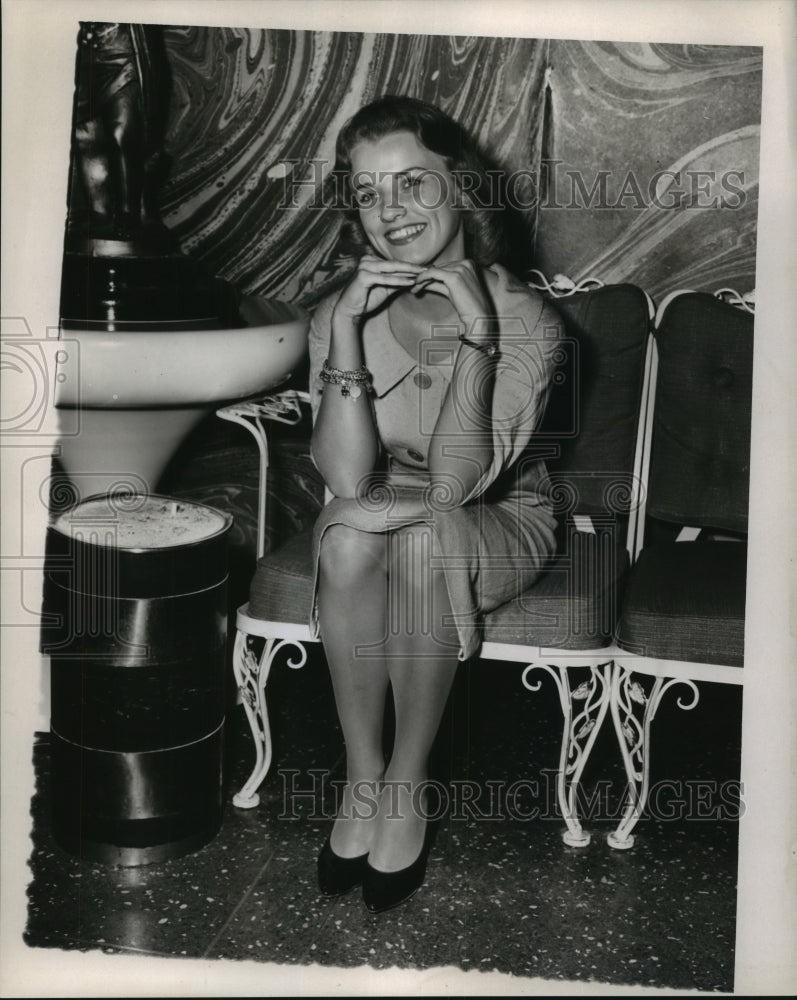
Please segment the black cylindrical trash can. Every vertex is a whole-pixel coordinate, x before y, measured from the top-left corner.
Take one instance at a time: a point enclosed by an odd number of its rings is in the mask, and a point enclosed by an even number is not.
[[[233,518],[205,505],[153,495],[89,498],[57,518],[48,530],[44,599],[43,650],[51,659],[52,829],[56,842],[71,854],[111,864],[133,866],[171,859],[197,849],[214,837],[221,822],[225,652],[227,621],[227,538]]]

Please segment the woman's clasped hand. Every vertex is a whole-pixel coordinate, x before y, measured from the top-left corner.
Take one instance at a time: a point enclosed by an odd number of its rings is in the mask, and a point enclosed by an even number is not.
[[[458,316],[461,334],[472,332],[477,320],[489,317],[491,306],[485,292],[483,280],[473,262],[467,259],[437,266],[425,266],[409,262],[386,260],[366,253],[360,261],[354,277],[346,287],[336,306],[336,313],[357,322],[368,314],[377,310],[399,290],[408,291],[417,296],[427,293],[436,293],[447,298]]]

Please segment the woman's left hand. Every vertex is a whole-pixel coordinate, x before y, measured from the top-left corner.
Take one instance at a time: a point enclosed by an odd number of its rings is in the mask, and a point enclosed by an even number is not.
[[[454,307],[462,323],[460,334],[478,342],[486,341],[493,326],[494,309],[479,268],[471,260],[460,260],[448,264],[427,267],[418,276],[412,289],[415,292],[432,291],[446,296]]]

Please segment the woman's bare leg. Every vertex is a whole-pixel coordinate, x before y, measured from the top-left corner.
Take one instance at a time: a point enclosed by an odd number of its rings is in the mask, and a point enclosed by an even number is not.
[[[384,656],[387,591],[387,536],[358,531],[343,525],[332,525],[324,532],[320,554],[318,600],[319,621],[347,755],[347,785],[331,836],[331,847],[341,857],[357,857],[370,849],[374,826],[367,814],[376,812],[376,788],[384,773],[383,726],[388,677]],[[352,795],[356,784],[367,802],[356,804]],[[352,815],[355,804],[359,815]]]
[[[391,536],[390,593],[386,663],[395,703],[396,730],[394,748],[387,770],[369,861],[374,868],[387,872],[400,870],[415,861],[423,846],[426,824],[418,792],[428,777],[428,760],[457,668],[460,644],[455,626],[450,622],[451,606],[442,569],[434,569],[436,539],[429,525],[418,524],[401,529]]]

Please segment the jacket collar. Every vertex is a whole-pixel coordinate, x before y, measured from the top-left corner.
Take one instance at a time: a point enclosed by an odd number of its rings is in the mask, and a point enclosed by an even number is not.
[[[391,330],[386,309],[368,321],[364,339],[364,347],[365,363],[371,375],[374,392],[377,397],[381,397],[406,377],[412,371],[418,367],[416,360],[398,343]]]

